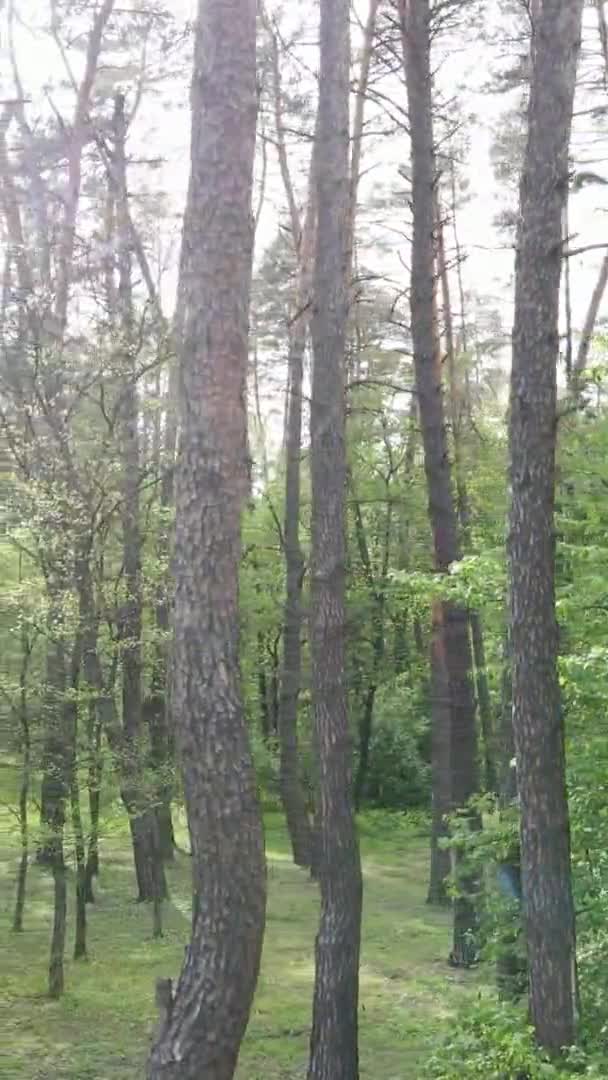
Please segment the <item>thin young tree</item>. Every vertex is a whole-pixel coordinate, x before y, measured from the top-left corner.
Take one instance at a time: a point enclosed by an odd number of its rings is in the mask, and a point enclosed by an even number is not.
[[[176,476],[175,595],[172,706],[183,775],[192,853],[194,901],[191,939],[174,996],[170,995],[149,1061],[150,1080],[229,1080],[233,1077],[257,982],[264,928],[266,885],[263,833],[243,705],[239,664],[239,570],[241,555],[241,514],[249,492],[246,402],[247,345],[253,233],[251,209],[256,120],[256,0],[200,0],[196,27],[192,105],[191,175],[183,237],[184,324],[180,353],[180,452]]]
[[[352,798],[352,747],[349,729],[345,675],[345,504],[346,466],[345,443],[345,354],[349,287],[349,90],[350,56],[348,0],[321,0],[321,44],[317,162],[317,202],[318,222],[313,288],[313,366],[311,408],[311,478],[312,482],[311,607],[310,625],[315,739],[318,757],[318,870],[321,894],[321,913],[316,945],[316,971],[308,1080],[355,1080],[358,1076],[358,981],[362,887],[360,861]]]
[[[528,116],[528,136],[520,187],[520,211],[517,244],[514,329],[510,403],[510,473],[511,495],[508,550],[511,623],[513,718],[521,815],[521,859],[528,949],[530,1013],[539,1044],[556,1053],[575,1038],[577,999],[574,911],[571,882],[569,821],[565,774],[564,732],[557,667],[558,635],[555,605],[555,548],[554,517],[556,432],[556,371],[559,348],[558,316],[562,254],[562,216],[568,189],[568,156],[584,0],[544,0],[536,28]]]
[[[280,789],[295,864],[312,868],[313,854],[313,837],[300,770],[298,730],[298,708],[302,678],[302,651],[303,593],[305,566],[300,539],[302,435],[304,366],[310,319],[310,301],[316,220],[315,159],[316,139],[312,146],[306,209],[304,215],[299,213],[291,172],[285,136],[285,123],[278,32],[264,14],[271,50],[272,86],[277,153],[289,216],[292,243],[296,259],[297,271],[293,313],[289,325],[287,367],[288,385],[285,426],[285,488],[283,534],[286,585],[283,630],[283,649],[278,716],[280,759]]]

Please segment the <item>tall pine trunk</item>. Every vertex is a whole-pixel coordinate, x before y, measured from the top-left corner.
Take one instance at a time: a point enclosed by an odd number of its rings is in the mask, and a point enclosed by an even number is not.
[[[242,697],[239,661],[239,578],[242,510],[248,495],[246,388],[249,302],[252,262],[253,225],[251,207],[256,118],[256,0],[200,0],[196,30],[192,107],[191,176],[183,237],[184,332],[181,350],[180,451],[176,474],[174,665],[172,700],[192,849],[194,900],[191,939],[175,992],[167,1008],[150,1057],[148,1075],[153,1080],[232,1080],[258,977],[264,927],[266,886],[262,824]]]
[[[430,517],[437,572],[447,573],[450,565],[460,557],[457,510],[453,490],[446,429],[441,366],[438,344],[435,289],[435,190],[436,178],[432,107],[433,101],[430,51],[431,37],[431,14],[429,0],[400,1],[400,9],[404,59],[409,109],[412,163],[413,244],[410,302],[416,385],[423,442]],[[444,603],[442,615],[444,660],[449,690],[450,809],[461,809],[477,789],[477,748],[473,670],[467,611],[454,603]],[[453,962],[468,963],[468,935],[474,928],[474,912],[466,899],[455,902]],[[446,709],[434,713],[439,722],[447,722]],[[445,734],[434,740],[444,746]]]
[[[346,468],[345,445],[345,354],[348,305],[349,229],[349,0],[321,0],[321,48],[317,162],[317,200],[318,218],[312,318],[313,362],[311,413],[311,469],[312,489],[311,614],[312,682],[315,740],[318,763],[318,869],[321,893],[321,913],[316,945],[316,971],[308,1080],[358,1080],[358,982],[362,888],[361,870],[352,798],[352,745],[349,727],[345,673],[345,502]]]
[[[568,189],[568,156],[582,18],[583,0],[544,0],[535,33],[526,151],[520,189],[510,407],[510,472],[511,494],[508,552],[511,616],[513,719],[521,810],[521,855],[529,969],[529,995],[531,1016],[539,1043],[555,1053],[574,1041],[576,1029],[576,983],[575,920],[571,882],[569,817],[566,789],[563,719],[557,670],[558,636],[555,603],[555,548],[554,517],[559,294],[562,256],[562,216]]]

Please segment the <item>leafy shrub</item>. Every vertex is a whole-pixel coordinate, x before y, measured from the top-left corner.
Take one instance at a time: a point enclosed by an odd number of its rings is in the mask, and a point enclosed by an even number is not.
[[[559,1080],[576,1075],[600,1080],[606,1076],[606,1060],[576,1047],[561,1061],[551,1061],[535,1044],[532,1030],[527,1024],[522,1009],[479,997],[478,1001],[462,1010],[452,1027],[451,1034],[429,1060],[424,1075],[427,1080]]]
[[[405,676],[398,676],[385,683],[379,690],[376,697],[368,770],[364,795],[367,806],[394,810],[425,807],[430,805],[430,768],[424,756],[426,738],[429,730],[428,711],[420,691],[413,690]]]

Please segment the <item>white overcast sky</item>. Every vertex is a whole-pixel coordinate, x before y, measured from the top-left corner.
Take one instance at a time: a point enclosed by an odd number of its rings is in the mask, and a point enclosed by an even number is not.
[[[513,255],[492,227],[493,216],[506,202],[493,177],[490,159],[491,128],[509,105],[508,97],[484,93],[483,85],[489,74],[493,51],[473,41],[443,64],[440,77],[443,84],[467,87],[466,109],[474,112],[477,118],[472,134],[468,169],[472,197],[467,207],[462,210],[459,223],[461,242],[468,255],[465,270],[467,285],[476,292],[495,296],[508,328],[510,317]],[[134,137],[148,156],[162,156],[165,164],[147,180],[150,187],[156,183],[169,193],[177,214],[183,207],[188,172],[189,98],[189,63],[182,64],[170,85],[164,87],[160,99],[150,100],[141,111]],[[61,59],[47,33],[19,30],[18,39],[22,75],[27,91],[35,103],[43,99],[44,85],[62,80]],[[608,188],[594,187],[572,198],[570,228],[576,235],[576,247],[608,240]],[[398,166],[407,160],[407,138],[378,139],[370,145],[365,166],[370,169],[362,186],[362,194],[396,182]],[[580,328],[602,254],[598,251],[572,259],[574,325]],[[275,171],[271,170],[268,202],[257,241],[262,246],[274,237],[281,197]],[[392,250],[384,250],[377,268],[390,279],[405,274],[400,260],[404,242],[394,235]],[[585,40],[586,44],[585,72],[598,69],[600,61],[599,42],[592,11],[588,12]],[[47,0],[19,0],[18,8],[32,26],[49,18]],[[12,87],[6,52],[6,32],[4,26],[0,46],[0,96],[11,97]],[[171,9],[177,18],[185,21],[194,15],[195,0],[172,0]],[[284,0],[282,7],[288,20],[306,9],[301,0]],[[588,133],[578,124],[574,146],[583,148],[588,159]],[[608,173],[608,161],[602,165],[600,147],[594,169]],[[75,51],[74,66],[82,62],[82,55]],[[366,0],[357,0],[364,12]],[[167,288],[171,293],[173,285],[168,277]]]

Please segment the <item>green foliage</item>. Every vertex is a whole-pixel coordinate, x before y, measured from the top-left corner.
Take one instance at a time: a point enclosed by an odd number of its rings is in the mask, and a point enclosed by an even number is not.
[[[384,687],[377,699],[373,732],[370,747],[370,762],[367,776],[366,799],[369,804],[387,809],[400,810],[428,805],[430,800],[430,771],[428,763],[422,759],[421,744],[428,728],[428,720],[420,708],[420,701],[402,676]]]
[[[525,1014],[522,1008],[495,1001],[480,995],[477,1001],[461,1011],[447,1038],[431,1058],[423,1074],[429,1080],[558,1080],[575,1075],[601,1080],[606,1074],[606,1059],[578,1048],[573,1049],[561,1062],[553,1061],[540,1051],[534,1041],[532,1028],[526,1023]]]

